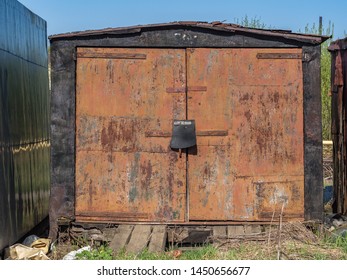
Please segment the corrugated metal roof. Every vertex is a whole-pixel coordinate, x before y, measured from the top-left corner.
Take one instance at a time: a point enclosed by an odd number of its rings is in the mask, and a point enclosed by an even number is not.
[[[229,23],[225,23],[217,21],[208,23],[209,22],[183,21],[178,21],[176,22],[153,24],[132,26],[128,27],[108,28],[96,30],[90,30],[58,34],[49,36],[50,40],[62,39],[76,37],[81,37],[107,35],[115,35],[137,33],[150,29],[159,29],[177,27],[195,27],[216,30],[233,33],[246,33],[264,36],[270,36],[288,39],[315,44],[320,44],[331,37],[312,34],[293,33],[289,30],[269,29],[262,29],[245,27],[240,25]]]
[[[347,36],[346,38],[337,40],[332,42],[331,43],[328,49],[329,51],[346,50],[347,48]]]

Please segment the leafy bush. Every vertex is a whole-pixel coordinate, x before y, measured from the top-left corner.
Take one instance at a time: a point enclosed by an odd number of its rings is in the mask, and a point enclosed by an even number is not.
[[[322,110],[322,132],[324,140],[331,140],[331,97],[330,93],[331,81],[331,56],[328,50],[328,48],[333,39],[334,31],[334,25],[330,20],[327,27],[322,26],[321,28],[317,27],[314,23],[310,28],[308,24],[305,28],[305,33],[312,34],[319,34],[327,36],[331,36],[331,38],[324,42],[321,46],[321,88]]]

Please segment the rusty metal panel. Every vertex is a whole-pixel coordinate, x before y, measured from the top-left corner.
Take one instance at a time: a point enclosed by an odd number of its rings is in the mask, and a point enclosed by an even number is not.
[[[346,152],[347,140],[347,129],[346,125],[347,113],[346,109],[347,91],[347,43],[347,37],[330,43],[329,50],[332,55],[331,90],[332,88],[332,106],[331,110],[332,116],[332,137],[334,148],[333,160],[334,162],[334,196],[333,209],[334,213],[341,213],[345,215],[347,214],[347,188],[346,184],[347,180],[347,166],[346,162],[347,156]]]
[[[220,146],[216,145],[199,145],[198,143],[196,151],[189,152],[188,165],[188,178],[189,200],[189,220],[232,220],[234,215],[234,203],[232,202],[233,190],[233,183],[234,179],[232,174],[231,163],[231,146],[229,145]],[[200,140],[198,136],[198,141]]]
[[[283,206],[283,212],[282,214],[284,219],[297,219],[301,220],[304,218],[303,207],[303,187],[302,178],[294,178],[289,181],[288,177],[283,181],[275,181],[281,179],[281,176],[274,176],[265,182],[262,180],[253,180],[252,183],[255,190],[257,208],[259,215],[259,219],[270,220],[278,218],[282,211]]]
[[[190,149],[188,156],[188,178],[189,200],[189,220],[229,220],[233,218],[233,210],[234,205],[230,201],[232,194],[232,190],[233,178],[231,166],[231,158],[232,154],[231,137],[230,133],[224,133],[216,136],[211,135],[203,136],[197,135],[197,146],[196,150]],[[187,49],[187,76],[188,90],[187,94],[188,114],[188,118],[195,120],[197,131],[224,131],[229,132],[231,127],[232,115],[232,110],[230,110],[230,96],[228,92],[227,80],[230,60],[231,49]],[[203,91],[190,91],[189,87],[196,87],[207,88]]]
[[[188,119],[195,119],[197,130],[228,130],[227,136],[197,137],[197,150],[189,152],[188,164],[189,220],[239,220],[244,221],[269,220],[268,210],[278,211],[278,199],[270,199],[280,193],[280,197],[287,197],[282,201],[285,205],[284,212],[287,217],[303,218],[304,209],[303,112],[303,85],[301,49],[188,49],[187,54],[187,68],[188,86],[207,86],[207,92],[192,92],[188,90]],[[297,54],[297,58],[293,57],[277,59],[257,59],[258,53],[285,53]]]
[[[169,140],[164,137],[147,138],[151,131],[162,131],[170,132],[173,119],[186,119],[186,97],[184,92],[167,93],[167,88],[179,88],[186,87],[185,50],[163,49],[140,49],[78,48],[77,53],[76,125],[76,219],[80,221],[87,220],[122,221],[132,220],[141,221],[184,221],[186,208],[186,172],[185,157],[179,157],[177,152],[169,150]]]
[[[303,218],[304,184],[303,151],[303,99],[301,49],[189,49],[185,50],[155,49],[121,49],[79,48],[77,54],[76,163],[76,219],[81,220],[167,221],[228,220],[250,221],[269,220],[284,207],[284,218]],[[197,147],[189,149],[185,157],[168,147],[173,119],[194,119],[197,127]],[[259,53],[266,53],[267,59],[259,59]],[[271,60],[272,53],[277,57]]]

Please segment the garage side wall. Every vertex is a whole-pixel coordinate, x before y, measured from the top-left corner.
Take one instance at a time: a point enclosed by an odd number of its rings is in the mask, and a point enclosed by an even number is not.
[[[41,222],[48,217],[50,182],[50,168],[49,101],[47,43],[46,21],[33,13],[17,1],[0,0],[0,136],[0,251],[20,239]]]

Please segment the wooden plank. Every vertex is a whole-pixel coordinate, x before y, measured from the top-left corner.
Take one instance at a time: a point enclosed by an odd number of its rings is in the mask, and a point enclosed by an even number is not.
[[[257,234],[261,233],[261,229],[260,225],[246,225],[245,224],[244,229],[246,235],[248,234],[252,235],[250,234]]]
[[[137,225],[135,226],[128,244],[126,247],[126,250],[128,253],[137,254],[147,247],[148,242],[150,238],[151,232],[151,226],[149,225]]]
[[[214,226],[213,229],[213,237],[216,238],[226,238],[227,236],[227,227],[225,226]]]
[[[242,225],[237,225],[233,226],[228,226],[227,230],[228,232],[228,238],[232,238],[240,236],[244,236],[245,232],[244,231],[244,226]]]
[[[119,225],[113,238],[110,244],[110,248],[112,249],[115,254],[124,248],[125,248],[129,240],[134,227],[133,225]]]
[[[303,85],[304,109],[304,126],[305,130],[304,135],[304,178],[305,182],[304,195],[305,220],[323,220],[323,185],[322,140],[321,111],[316,109],[321,107],[320,83],[318,78],[320,74],[320,46],[303,46],[303,53],[307,53],[312,59],[311,61],[302,63],[304,81]]]
[[[175,228],[170,228],[167,230],[168,234],[168,239],[169,243],[180,243],[184,240],[189,237],[189,233],[188,228],[184,227],[179,227]]]
[[[164,225],[156,225],[154,226],[153,227],[152,234],[148,247],[148,251],[151,252],[157,253],[158,252],[162,252],[166,249],[165,248],[167,237],[167,233],[166,226]]]
[[[114,237],[117,232],[117,228],[104,228],[102,231],[103,235],[105,239],[105,241],[109,241],[110,242],[112,241]]]

